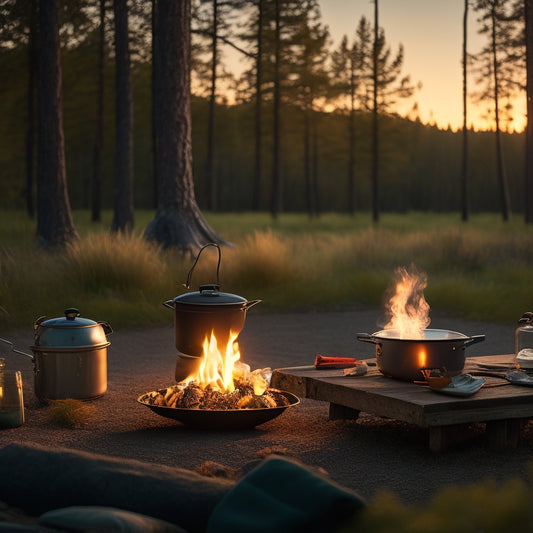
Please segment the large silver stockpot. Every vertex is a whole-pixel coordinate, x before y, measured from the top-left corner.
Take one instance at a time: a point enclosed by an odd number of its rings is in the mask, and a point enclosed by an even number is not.
[[[34,325],[34,343],[31,347],[32,355],[16,349],[11,342],[4,339],[0,340],[11,345],[13,351],[31,358],[34,364],[34,392],[41,401],[72,398],[83,400],[93,399],[104,395],[107,390],[107,348],[110,344],[106,337],[113,332],[111,326],[106,322],[82,318],[78,309],[70,308],[64,311],[66,316],[47,320],[45,316],[37,319]]]

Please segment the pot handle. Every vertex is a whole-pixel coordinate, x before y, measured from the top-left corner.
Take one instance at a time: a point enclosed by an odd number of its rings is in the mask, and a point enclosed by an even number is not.
[[[103,329],[106,336],[112,334],[113,332],[113,330],[109,323],[105,321],[98,321],[97,323],[101,325]]]
[[[0,341],[10,345],[12,351],[19,354],[23,355],[30,358],[30,359],[34,360],[34,357],[31,355],[19,350],[15,349],[14,345],[12,342],[2,338],[0,338]]]
[[[371,335],[367,333],[358,333],[356,337],[359,341],[365,342],[373,344],[378,344],[378,341]]]
[[[471,345],[477,343],[481,342],[485,340],[485,335],[475,335],[465,340],[464,345],[466,347]]]
[[[190,285],[192,274],[201,254],[206,247],[212,246],[216,247],[218,251],[218,260],[216,274],[216,286],[218,287],[220,286],[219,281],[219,272],[221,260],[221,250],[219,245],[215,243],[207,243],[200,249],[192,266],[189,272],[187,278],[187,282],[183,285],[188,289],[190,289]]]
[[[166,307],[171,308],[169,309],[174,309],[174,300],[168,300],[162,303]]]
[[[263,301],[259,299],[257,300],[255,300],[249,301],[245,303],[244,304],[242,308],[243,311],[247,311],[250,308]]]

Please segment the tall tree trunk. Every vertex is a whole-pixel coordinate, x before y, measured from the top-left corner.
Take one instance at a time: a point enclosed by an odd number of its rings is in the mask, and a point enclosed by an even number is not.
[[[190,42],[191,0],[156,0],[156,23],[157,27],[156,42],[157,59],[154,63],[156,82],[155,106],[156,148],[156,175],[158,179],[158,198],[156,215],[145,230],[145,239],[162,244],[164,248],[175,247],[184,252],[194,253],[203,245],[210,242],[229,244],[216,234],[203,217],[197,205],[194,192],[190,95]]]
[[[206,205],[209,210],[215,211],[217,207],[217,192],[215,168],[215,124],[216,102],[217,62],[218,64],[218,49],[217,45],[218,37],[218,0],[212,0],[213,18],[211,53],[212,58],[210,95],[209,102],[207,151],[206,166]]]
[[[254,166],[254,179],[252,205],[252,209],[256,211],[260,209],[261,199],[262,175],[262,90],[263,32],[263,20],[264,0],[258,0],[258,16],[257,47],[256,70],[256,78],[255,82],[256,88],[255,115],[255,143]]]
[[[312,122],[313,161],[312,166],[312,193],[314,209],[314,215],[317,219],[320,214],[320,199],[318,183],[319,170],[318,125],[318,118],[314,115]]]
[[[533,223],[533,0],[525,0],[526,52],[526,68],[527,72],[526,85],[527,107],[526,142],[526,159],[524,211],[525,222],[529,224]]]
[[[306,196],[307,211],[310,218],[314,218],[314,208],[313,193],[311,173],[311,147],[310,124],[309,109],[307,104],[305,104],[304,113],[304,125],[303,132],[304,136],[303,140],[304,148],[304,177]]]
[[[462,221],[466,222],[468,220],[469,212],[468,185],[468,134],[467,111],[467,63],[468,59],[467,52],[467,40],[468,12],[469,0],[464,0],[463,29],[462,65],[463,69],[463,92],[462,96],[463,100],[463,124],[462,147],[462,163],[461,186],[461,213]]]
[[[502,214],[502,219],[508,222],[510,209],[510,203],[508,187],[504,161],[504,157],[499,117],[499,95],[498,72],[496,32],[496,20],[495,7],[493,3],[492,14],[492,52],[493,66],[494,88],[495,127],[496,143],[497,166],[500,191],[500,198]]]
[[[374,16],[374,38],[373,61],[373,91],[372,134],[372,217],[374,222],[379,222],[379,166],[379,142],[378,119],[378,46],[379,35],[378,12],[378,0],[374,0],[375,5]]]
[[[97,112],[93,159],[92,193],[91,210],[91,220],[98,223],[101,219],[101,189],[103,178],[103,147],[104,125],[104,74],[105,52],[105,0],[100,0],[100,21],[98,51],[98,77],[97,100]]]
[[[129,48],[128,25],[128,13],[127,0],[114,0],[116,75],[116,116],[115,139],[115,180],[114,203],[114,216],[111,227],[114,232],[124,232],[131,231],[134,225],[133,180],[133,112]]]
[[[37,5],[34,1],[27,4],[29,15],[28,70],[28,93],[27,97],[28,113],[26,137],[26,208],[28,215],[33,219],[35,215],[34,196],[33,190],[34,186],[35,135],[36,118],[35,113],[36,85],[36,74],[39,62],[38,55],[38,50],[36,43],[38,38],[37,31]]]
[[[355,192],[355,151],[356,149],[355,142],[355,68],[353,54],[353,50],[350,54],[350,108],[348,120],[349,120],[348,128],[349,132],[349,151],[348,174],[348,213],[352,216],[355,212],[355,200],[354,196]]]
[[[272,186],[271,211],[273,217],[276,218],[282,208],[281,169],[281,143],[280,134],[281,136],[280,95],[280,63],[281,57],[280,50],[281,44],[280,40],[281,36],[280,27],[281,23],[280,18],[280,9],[279,0],[275,0],[275,48],[274,81],[273,122],[273,163]]]
[[[152,93],[152,119],[151,123],[152,127],[152,162],[153,184],[153,207],[157,209],[158,188],[157,167],[156,163],[157,157],[157,145],[156,134],[157,134],[155,121],[156,111],[156,107],[154,95],[157,94],[155,73],[157,69],[156,66],[156,62],[158,58],[156,47],[157,38],[156,37],[158,32],[156,16],[157,10],[157,0],[152,0],[152,15],[151,19],[152,27],[152,38],[151,42],[152,50],[152,73],[151,77]]]
[[[62,247],[78,237],[73,221],[67,188],[62,110],[63,98],[58,24],[55,3],[48,0],[40,0],[39,5],[39,129],[38,152],[37,185],[37,238],[46,247],[53,248]]]

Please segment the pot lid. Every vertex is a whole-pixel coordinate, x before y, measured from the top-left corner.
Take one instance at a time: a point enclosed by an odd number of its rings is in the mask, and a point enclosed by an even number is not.
[[[247,303],[247,300],[243,297],[234,294],[222,292],[219,291],[219,285],[213,284],[203,285],[199,286],[199,291],[185,293],[174,298],[174,303],[177,303],[191,305],[212,305],[216,306],[221,305],[242,304]]]
[[[46,321],[44,316],[36,320],[34,327],[35,331],[34,336],[34,347],[46,348],[93,347],[100,347],[109,345],[106,336],[112,332],[111,326],[107,323],[102,321],[97,322],[93,320],[80,317],[80,311],[76,308],[69,308],[65,310],[65,317],[53,318]]]
[[[446,341],[462,339],[461,340],[468,338],[465,334],[456,331],[437,329],[423,329],[424,338],[420,339],[410,339],[402,338],[399,329],[386,329],[372,334],[374,337],[382,339],[391,339],[401,341],[415,342],[428,341]]]
[[[80,311],[76,308],[69,308],[64,311],[65,316],[46,320],[39,322],[38,326],[51,327],[81,327],[92,326],[98,323],[93,320],[86,318],[80,317]]]

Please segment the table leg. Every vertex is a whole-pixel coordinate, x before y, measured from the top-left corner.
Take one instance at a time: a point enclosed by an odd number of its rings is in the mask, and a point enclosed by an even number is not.
[[[341,420],[346,419],[357,420],[359,416],[360,411],[355,409],[338,404],[330,403],[329,406],[329,420]]]
[[[507,448],[516,448],[519,444],[522,421],[521,419],[510,419],[506,420],[495,420],[486,422],[486,432],[489,448],[493,450],[503,450]]]
[[[469,424],[452,424],[454,425],[438,426],[429,426],[429,449],[434,452],[440,452],[444,451],[453,445],[467,439],[470,433],[468,429]]]
[[[445,426],[430,426],[429,429],[429,449],[433,452],[439,452],[443,451],[447,448],[448,442],[448,431]]]

